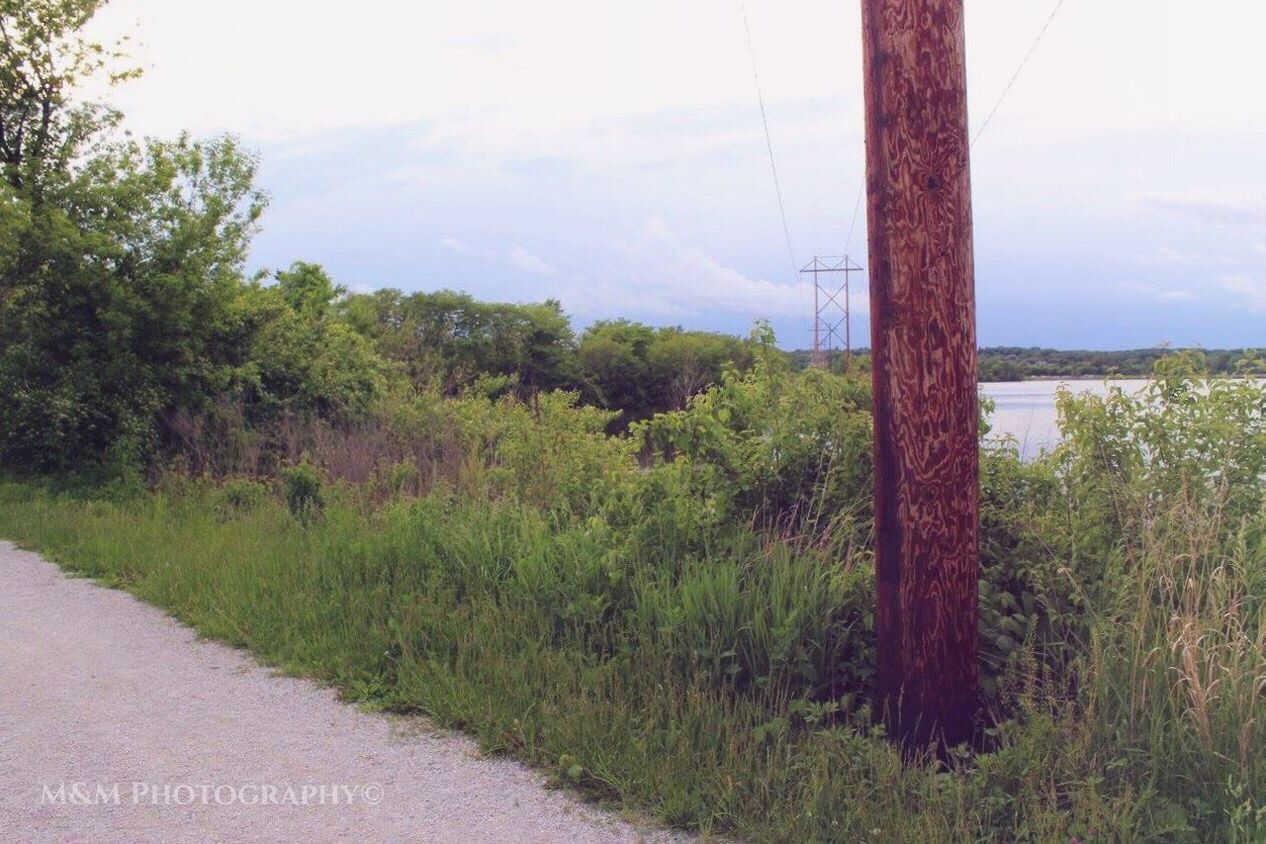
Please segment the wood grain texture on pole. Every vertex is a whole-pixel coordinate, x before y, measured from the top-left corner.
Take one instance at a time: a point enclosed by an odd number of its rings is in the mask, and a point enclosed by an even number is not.
[[[971,739],[977,702],[978,504],[979,474],[975,310],[963,0],[862,0],[863,12],[876,488],[876,617],[879,681],[889,724],[909,749],[934,741],[950,745]]]

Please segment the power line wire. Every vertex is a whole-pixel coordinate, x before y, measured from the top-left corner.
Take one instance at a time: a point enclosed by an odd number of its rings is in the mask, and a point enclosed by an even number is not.
[[[973,147],[978,141],[1015,86],[1030,60],[1033,56],[1065,3],[1065,0],[1057,0],[1055,6],[1039,32],[1000,96],[991,109],[971,142]]]
[[[1013,90],[1028,64],[1037,51],[1065,3],[1067,0],[1057,0],[1056,4],[1005,87],[1002,93],[992,107],[971,141],[973,147],[979,140]],[[850,250],[864,190],[864,182],[859,190],[846,245],[846,252]]]
[[[788,255],[790,268],[799,288],[799,275],[780,183],[762,86],[759,74],[748,12],[746,4],[740,0],[739,5],[742,15],[747,44],[763,127],[767,144],[768,153]]]
[[[845,255],[849,253],[859,215],[861,204],[865,189],[865,178],[863,177],[859,186],[847,237],[846,242]]]
[[[760,78],[748,10],[743,0],[738,0],[742,15],[746,40],[771,169],[788,256],[790,269],[796,279],[798,289],[800,280],[775,155],[762,85]],[[1066,0],[1058,0],[1000,95],[993,105],[971,141],[973,147],[978,142],[1013,90],[1065,4]],[[846,254],[850,251],[860,213],[861,204],[865,191],[864,178],[857,194],[846,240]]]

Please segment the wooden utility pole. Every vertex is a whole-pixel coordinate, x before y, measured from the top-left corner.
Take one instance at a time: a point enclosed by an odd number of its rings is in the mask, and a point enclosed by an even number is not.
[[[970,740],[977,700],[978,486],[978,425],[974,280],[965,66],[964,0],[862,0],[863,14],[876,488],[877,639],[879,679],[889,725],[908,749]]]

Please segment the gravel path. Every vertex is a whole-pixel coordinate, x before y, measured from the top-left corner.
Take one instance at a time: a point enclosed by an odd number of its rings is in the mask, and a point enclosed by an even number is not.
[[[434,730],[423,720],[377,716],[337,702],[334,693],[302,680],[275,676],[238,650],[198,639],[193,631],[125,593],[69,577],[38,556],[0,542],[0,841],[11,842],[517,842],[671,841],[676,836],[643,830],[543,786],[542,778],[515,762],[478,758],[471,740]]]

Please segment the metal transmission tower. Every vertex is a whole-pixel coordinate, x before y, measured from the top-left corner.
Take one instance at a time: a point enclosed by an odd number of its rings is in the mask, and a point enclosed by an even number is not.
[[[815,311],[813,331],[813,349],[811,362],[814,367],[825,368],[829,365],[831,354],[839,343],[845,351],[845,371],[851,367],[851,333],[849,295],[851,288],[851,274],[865,271],[847,256],[829,257],[815,256],[812,262],[801,270],[801,274],[812,274],[814,283],[814,301]],[[829,281],[824,285],[821,274],[827,274]],[[842,281],[836,282],[835,275],[843,275]]]

